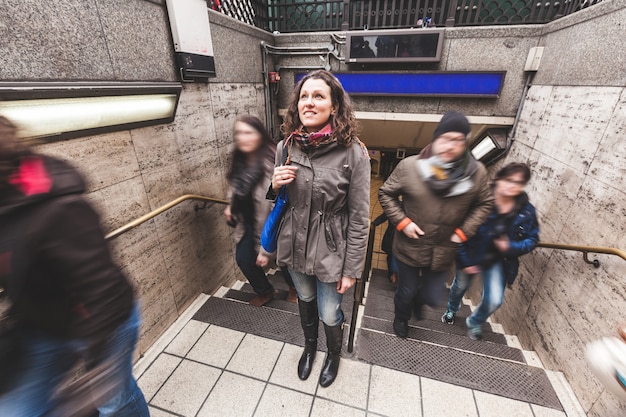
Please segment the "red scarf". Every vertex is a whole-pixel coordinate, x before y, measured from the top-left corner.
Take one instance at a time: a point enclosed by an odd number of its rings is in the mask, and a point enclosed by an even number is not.
[[[332,134],[333,132],[330,122],[317,132],[311,133],[304,132],[302,128],[292,133],[286,142],[287,145],[289,139],[293,139],[300,147],[305,152],[310,150],[336,141]]]

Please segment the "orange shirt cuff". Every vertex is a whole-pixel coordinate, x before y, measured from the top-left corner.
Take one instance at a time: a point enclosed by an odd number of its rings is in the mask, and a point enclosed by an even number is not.
[[[412,222],[412,221],[410,218],[406,217],[401,221],[400,221],[396,227],[397,231],[402,231],[406,226]]]
[[[466,242],[468,239],[464,232],[459,228],[458,228],[456,229],[455,230],[455,234],[460,238],[462,242]]]

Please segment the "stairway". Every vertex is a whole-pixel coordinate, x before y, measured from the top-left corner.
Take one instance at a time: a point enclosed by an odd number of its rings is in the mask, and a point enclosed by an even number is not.
[[[409,321],[409,337],[405,339],[396,338],[392,331],[394,286],[386,279],[386,271],[374,270],[369,283],[365,305],[360,320],[354,352],[348,355],[344,348],[343,357],[349,360],[356,360],[464,387],[561,411],[563,407],[544,369],[528,364],[522,350],[508,345],[506,336],[487,328],[483,328],[483,341],[474,341],[467,337],[464,322],[471,309],[466,305],[459,311],[455,325],[445,325],[440,318],[444,310],[436,311],[425,307],[422,321]],[[288,289],[279,270],[268,277],[277,291],[276,297],[262,308],[250,306],[248,302],[254,295],[251,286],[238,282],[232,289],[222,289],[220,296],[210,297],[196,313],[192,319],[247,333],[296,345],[303,346],[304,340],[300,327],[297,305],[286,301]],[[343,308],[349,326],[353,297],[351,291],[344,297]],[[317,350],[326,351],[323,329],[320,322],[320,337]],[[347,328],[343,335],[347,339]]]

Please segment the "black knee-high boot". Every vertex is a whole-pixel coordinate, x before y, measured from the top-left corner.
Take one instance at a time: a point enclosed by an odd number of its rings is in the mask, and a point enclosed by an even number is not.
[[[341,351],[343,340],[343,324],[335,326],[328,326],[324,324],[328,350],[322,370],[320,374],[319,383],[321,387],[328,387],[333,383],[337,375],[340,361]]]
[[[305,338],[305,343],[304,350],[298,364],[298,375],[301,380],[305,380],[309,377],[317,350],[317,346],[319,319],[318,313],[317,300],[306,302],[299,300],[298,301],[301,323]]]

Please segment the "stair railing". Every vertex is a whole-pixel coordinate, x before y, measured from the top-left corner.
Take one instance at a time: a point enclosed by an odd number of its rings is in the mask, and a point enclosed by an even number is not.
[[[187,194],[173,200],[166,204],[140,217],[109,233],[105,237],[105,239],[109,240],[113,239],[130,230],[152,219],[162,213],[187,200],[196,200],[221,204],[227,205],[229,201],[193,194]]]

